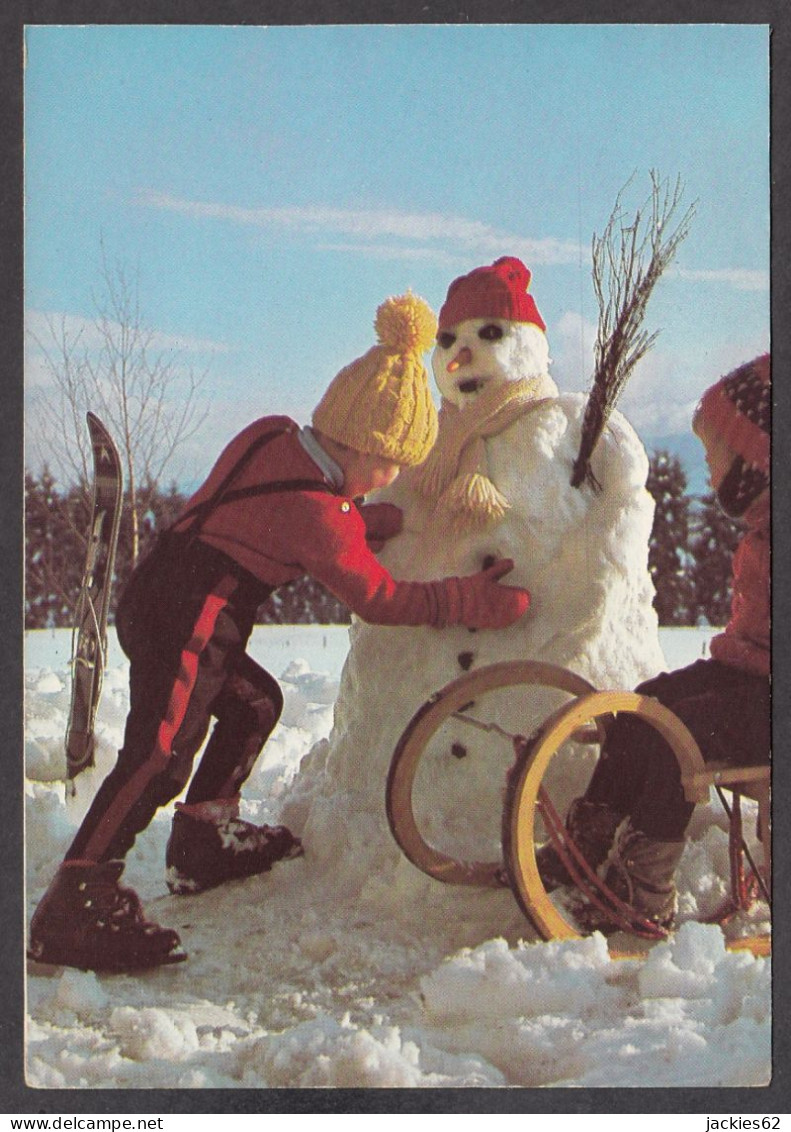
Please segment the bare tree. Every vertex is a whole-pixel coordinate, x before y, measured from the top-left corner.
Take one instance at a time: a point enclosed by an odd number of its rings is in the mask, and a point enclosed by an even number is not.
[[[201,411],[198,396],[207,373],[181,367],[174,351],[157,346],[155,332],[146,326],[140,311],[138,278],[119,263],[110,265],[102,242],[101,293],[94,296],[95,320],[74,330],[67,319],[47,319],[45,339],[33,334],[57,394],[40,401],[40,439],[52,459],[53,444],[61,465],[82,484],[90,481],[91,453],[85,426],[85,413],[89,407],[102,419],[114,436],[124,463],[131,527],[132,565],[138,560],[142,508],[138,500],[141,487],[159,484],[178,447],[193,435],[205,419],[207,408]]]
[[[577,488],[585,481],[598,488],[590,467],[590,458],[604,426],[635,365],[654,345],[658,332],[649,335],[643,328],[643,321],[650,296],[660,277],[675,257],[678,247],[688,234],[695,212],[695,204],[691,204],[672,230],[668,230],[680,207],[684,190],[680,177],[672,187],[651,170],[651,196],[636,212],[630,223],[624,215],[623,196],[630,183],[620,190],[602,237],[594,235],[592,243],[593,281],[599,307],[599,319],[595,351],[595,371],[584,418],[580,450],[574,466],[571,482]]]

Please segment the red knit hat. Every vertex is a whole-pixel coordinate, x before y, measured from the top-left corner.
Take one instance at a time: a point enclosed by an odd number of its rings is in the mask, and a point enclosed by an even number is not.
[[[769,473],[770,439],[771,358],[768,353],[739,367],[716,383],[705,392],[695,412],[695,422],[705,421],[738,456],[764,474]]]
[[[546,327],[528,290],[532,274],[520,259],[513,257],[502,257],[490,266],[478,268],[452,282],[449,288],[446,300],[439,314],[438,324],[440,331],[472,318],[500,318],[505,320],[532,323],[545,332]]]
[[[717,497],[725,512],[735,518],[744,515],[750,505],[769,485],[770,460],[771,361],[769,353],[739,367],[707,390],[698,405],[693,418],[693,427],[700,436],[708,429],[721,438],[734,454],[734,460],[716,490]]]

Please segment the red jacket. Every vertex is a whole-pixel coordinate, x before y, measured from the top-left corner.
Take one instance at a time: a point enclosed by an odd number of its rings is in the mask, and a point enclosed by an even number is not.
[[[770,670],[770,509],[769,494],[767,491],[748,511],[745,517],[748,528],[734,555],[733,566],[731,618],[724,632],[713,639],[710,648],[712,657],[726,664],[762,675],[768,675]]]
[[[219,502],[202,522],[199,539],[220,550],[267,586],[279,586],[307,573],[317,579],[366,622],[390,625],[429,625],[438,627],[459,622],[487,629],[509,624],[525,611],[530,598],[524,590],[494,584],[496,577],[480,574],[461,579],[452,578],[434,582],[396,582],[374,555],[366,541],[366,523],[357,505],[334,487],[298,440],[299,426],[287,417],[261,418],[242,431],[223,451],[205,483],[188,502],[187,509],[175,524],[175,530],[188,530],[196,509],[211,498],[242,455],[265,434],[275,432],[275,437],[257,450],[227,488],[226,502]],[[282,480],[285,489],[267,493],[259,489]]]

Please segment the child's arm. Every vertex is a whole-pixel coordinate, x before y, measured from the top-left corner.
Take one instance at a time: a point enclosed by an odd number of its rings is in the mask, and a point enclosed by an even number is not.
[[[475,574],[460,578],[446,578],[429,582],[399,582],[394,579],[367,546],[364,520],[357,509],[341,497],[302,493],[294,501],[295,514],[287,526],[299,543],[299,560],[305,571],[321,582],[366,622],[389,625],[426,625],[437,627],[459,624],[472,628],[488,629],[505,628],[526,613],[530,599],[527,589],[497,584],[513,567],[513,561],[502,560]]]

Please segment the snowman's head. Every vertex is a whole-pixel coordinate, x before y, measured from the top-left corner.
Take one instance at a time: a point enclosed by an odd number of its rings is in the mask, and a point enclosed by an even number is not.
[[[435,378],[444,398],[462,408],[474,401],[476,396],[487,386],[547,375],[550,361],[544,323],[529,289],[532,274],[519,258],[506,256],[489,266],[477,268],[452,282],[438,319],[437,345],[432,358]]]
[[[547,374],[550,360],[547,338],[537,324],[492,317],[479,317],[440,327],[432,357],[433,373],[443,398],[461,408],[471,405],[483,390],[492,385],[539,377]]]

